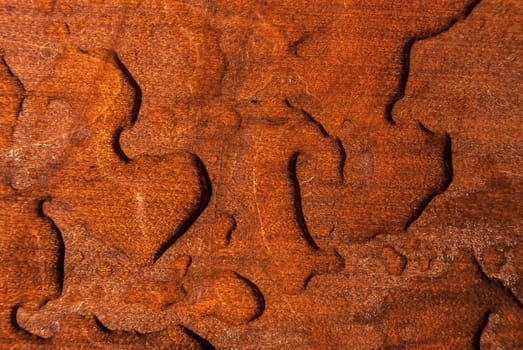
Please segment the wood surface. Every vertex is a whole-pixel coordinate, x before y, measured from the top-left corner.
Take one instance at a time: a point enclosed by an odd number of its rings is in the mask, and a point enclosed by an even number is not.
[[[0,0],[0,349],[523,349],[523,75],[523,3],[519,0],[316,0],[166,0],[162,1]]]

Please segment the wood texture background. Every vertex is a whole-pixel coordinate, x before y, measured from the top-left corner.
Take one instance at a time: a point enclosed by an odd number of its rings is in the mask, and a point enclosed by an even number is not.
[[[523,2],[516,0],[355,1],[190,0],[180,1],[0,1],[0,349],[523,349],[523,197],[522,104]]]

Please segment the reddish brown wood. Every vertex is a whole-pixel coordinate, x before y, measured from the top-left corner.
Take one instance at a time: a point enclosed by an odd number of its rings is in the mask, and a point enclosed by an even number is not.
[[[523,3],[515,0],[340,1],[59,1],[2,1],[0,8],[0,223],[0,348],[13,349],[382,349],[523,349],[522,106]]]

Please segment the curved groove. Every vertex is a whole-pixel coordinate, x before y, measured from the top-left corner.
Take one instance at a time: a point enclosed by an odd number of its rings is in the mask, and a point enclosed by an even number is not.
[[[188,328],[184,326],[181,326],[184,331],[186,332],[189,337],[195,341],[201,346],[201,350],[214,350],[216,349],[210,342],[194,332]]]
[[[312,271],[305,279],[303,283],[303,289],[306,289],[311,280],[317,275],[316,271]]]
[[[287,105],[286,106],[292,109],[297,110],[310,122],[315,125],[322,135],[322,136],[327,137],[331,137],[321,122],[316,119],[312,114],[303,108],[299,108],[292,104],[290,100],[286,98],[283,102]]]
[[[502,283],[499,279],[495,278],[491,278],[487,275],[483,269],[481,264],[474,253],[472,253],[473,261],[477,267],[481,277],[484,281],[493,286],[497,289],[503,293],[503,295],[509,299],[511,303],[515,304],[518,307],[523,310],[523,303],[513,291]]]
[[[452,149],[452,139],[448,133],[445,134],[446,140],[445,146],[443,152],[443,161],[445,180],[441,188],[441,192],[445,191],[451,184],[453,180],[454,176]]]
[[[434,132],[426,127],[422,122],[418,121],[418,126],[420,129],[420,130],[429,135],[434,135]]]
[[[392,115],[392,110],[397,102],[405,97],[406,89],[410,71],[410,58],[413,45],[417,42],[432,38],[442,34],[448,31],[457,23],[465,20],[482,0],[474,0],[465,8],[462,14],[452,19],[441,29],[434,32],[426,33],[422,33],[409,39],[403,48],[402,57],[402,65],[397,92],[392,97],[386,107],[385,113],[385,117],[388,122],[395,125],[396,123]]]
[[[342,183],[345,183],[345,169],[347,158],[346,150],[340,138],[336,136],[336,142],[338,146],[340,152],[341,160],[340,158],[339,170],[340,176]]]
[[[292,183],[294,191],[294,204],[296,221],[297,221],[300,227],[303,237],[311,247],[315,250],[319,250],[319,247],[313,239],[307,226],[302,206],[301,190],[297,176],[297,172],[296,168],[299,152],[295,152],[292,156],[289,162],[289,167],[288,165],[290,179]]]
[[[234,216],[235,215],[229,214],[228,215],[232,222],[232,224],[228,231],[226,232],[226,236],[225,238],[228,245],[231,241],[233,232],[237,229],[237,222]]]
[[[322,135],[322,136],[326,137],[330,137],[329,133],[327,131],[321,123],[316,119],[315,119],[313,115],[302,108],[300,110],[307,120],[314,124],[318,129]]]
[[[133,103],[131,111],[130,126],[134,125],[138,121],[138,116],[140,112],[142,104],[142,91],[140,86],[137,82],[132,75],[129,70],[121,60],[115,51],[111,51],[112,57],[120,71],[123,75],[128,83],[131,87],[134,92]],[[121,126],[114,132],[112,142],[113,150],[118,156],[121,160],[127,163],[131,161],[131,160],[125,153],[121,147],[120,142],[120,137],[125,128],[124,126]]]
[[[251,290],[256,300],[257,305],[256,306],[256,311],[254,315],[247,321],[250,322],[254,320],[255,320],[261,316],[265,310],[266,305],[264,296],[263,294],[255,283],[245,277],[241,275],[236,272],[234,272],[235,275],[246,284],[248,285],[248,286]]]
[[[114,133],[113,134],[112,141],[112,145],[113,151],[123,162],[127,163],[131,162],[131,158],[128,157],[123,150],[120,143],[120,137],[125,128],[123,127],[118,127]]]
[[[345,148],[340,138],[331,136],[321,122],[316,119],[311,113],[302,108],[299,109],[291,103],[289,99],[285,99],[284,102],[289,108],[293,109],[298,110],[304,115],[306,119],[314,125],[322,135],[323,137],[331,139],[336,142],[340,153],[339,170],[339,174],[342,184],[345,180],[344,172],[345,174],[345,168],[347,156]]]
[[[431,201],[438,195],[446,191],[452,182],[453,178],[452,147],[452,141],[449,134],[447,133],[445,134],[446,139],[445,146],[443,152],[443,163],[444,181],[442,185],[438,188],[425,197],[418,206],[414,210],[414,212],[411,216],[407,221],[404,227],[404,230],[407,231],[412,224],[418,219]]]
[[[472,347],[475,350],[481,350],[481,337],[484,331],[488,324],[489,318],[492,312],[491,310],[486,310],[488,311],[485,311],[481,318],[479,325],[476,331],[473,336],[473,340]]]
[[[193,154],[194,164],[198,169],[200,174],[199,178],[201,193],[199,203],[189,214],[186,220],[184,220],[169,240],[163,244],[155,255],[154,262],[156,262],[181,236],[187,232],[201,214],[207,207],[210,201],[212,194],[212,186],[210,178],[205,166],[199,157]]]
[[[17,109],[17,119],[22,110],[23,104],[23,103],[26,97],[27,97],[27,93],[25,87],[21,81],[14,73],[11,68],[8,64],[3,54],[1,54],[0,57],[0,63],[3,64],[6,69],[7,73],[14,79],[16,84],[20,90],[21,92],[21,96]]]
[[[131,114],[131,125],[135,124],[138,119],[138,115],[139,115],[142,104],[142,98],[143,94],[140,86],[128,69],[117,54],[117,53],[113,51],[112,54],[115,61],[122,74],[123,74],[129,84],[132,88],[135,94],[133,102],[133,106]]]
[[[12,308],[9,316],[11,325],[15,330],[17,334],[24,338],[32,341],[39,344],[51,344],[51,339],[49,338],[47,339],[31,333],[19,325],[17,319],[17,315],[18,311],[21,306],[19,303]]]
[[[103,323],[97,316],[93,316],[95,322],[96,328],[106,334],[113,334],[116,332],[110,329],[106,326]]]
[[[43,207],[45,203],[49,201],[49,199],[45,199],[38,202],[38,215],[45,219],[49,221],[52,230],[56,235],[58,243],[58,248],[56,266],[57,275],[56,277],[56,281],[58,288],[58,295],[62,294],[64,284],[65,276],[65,243],[63,235],[61,231],[54,221],[45,212]]]
[[[189,214],[187,219],[183,222],[172,237],[165,243],[161,247],[155,255],[154,262],[158,260],[175,242],[181,236],[189,229],[207,206],[210,200],[212,191],[211,182],[207,171],[203,163],[199,157],[193,154],[194,162],[200,173],[200,186],[202,193],[198,206]],[[143,94],[140,86],[127,67],[120,58],[117,53],[113,51],[112,55],[118,67],[134,91],[133,107],[132,107],[130,124],[133,125],[137,122],[142,104]],[[124,127],[122,126],[115,131],[113,139],[113,148],[116,154],[125,162],[130,162],[131,160],[122,149],[120,143],[120,134],[124,131]]]

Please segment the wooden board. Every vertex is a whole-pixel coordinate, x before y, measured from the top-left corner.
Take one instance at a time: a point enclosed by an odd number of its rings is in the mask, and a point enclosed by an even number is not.
[[[1,1],[0,10],[0,349],[523,349],[523,141],[522,137],[523,3],[517,0],[358,1],[354,0],[318,1],[191,0],[179,1]]]

